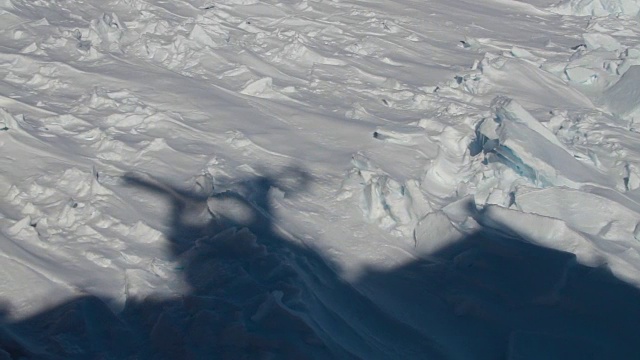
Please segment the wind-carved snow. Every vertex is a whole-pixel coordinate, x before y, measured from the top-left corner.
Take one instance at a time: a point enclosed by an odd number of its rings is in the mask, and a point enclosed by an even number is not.
[[[609,88],[604,94],[604,102],[611,112],[624,118],[632,124],[640,119],[640,90],[637,85],[640,80],[640,65],[633,65],[622,76],[619,81]]]
[[[567,0],[550,7],[550,1],[350,1],[160,0],[0,1],[0,279],[1,327],[0,358],[273,358],[456,359],[639,358],[636,346],[640,279],[640,143],[638,1],[621,0]]]
[[[565,0],[551,9],[561,14],[569,15],[588,16],[599,16],[618,15],[637,16],[640,12],[640,3],[636,0]]]
[[[553,61],[542,64],[542,68],[558,76],[591,97],[597,99],[600,93],[616,83],[625,72],[631,67],[640,63],[640,57],[635,32],[628,30],[638,24],[638,20],[632,19],[621,19],[617,21],[607,18],[594,18],[589,23],[586,30],[582,35],[583,42],[573,47],[574,52],[567,61]]]
[[[352,197],[356,198],[365,218],[370,222],[375,223],[383,229],[397,236],[410,236],[416,224],[416,214],[426,213],[429,206],[426,202],[416,182],[412,181],[406,184],[402,184],[392,178],[374,165],[371,161],[361,154],[355,154],[351,162],[355,167],[348,176],[342,189],[341,199]]]

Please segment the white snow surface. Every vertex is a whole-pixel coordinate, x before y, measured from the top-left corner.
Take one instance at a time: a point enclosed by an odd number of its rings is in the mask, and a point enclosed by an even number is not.
[[[0,359],[639,359],[640,319],[640,2],[633,0],[485,0],[359,0],[173,0],[0,0]]]
[[[640,2],[637,0],[566,0],[559,3],[556,8],[559,13],[583,16],[605,16],[612,15],[637,16],[640,12]]]

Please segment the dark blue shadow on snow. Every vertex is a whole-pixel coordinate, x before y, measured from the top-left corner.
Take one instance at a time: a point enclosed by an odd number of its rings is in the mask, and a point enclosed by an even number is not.
[[[125,178],[127,185],[166,196],[172,204],[168,247],[172,257],[180,262],[191,291],[179,297],[128,300],[122,312],[114,314],[101,299],[91,296],[80,297],[18,322],[8,321],[6,311],[2,316],[0,332],[0,359],[467,359],[640,359],[640,291],[616,278],[605,268],[589,268],[577,263],[574,255],[529,244],[521,239],[485,228],[433,254],[387,272],[369,268],[354,282],[345,282],[336,272],[337,267],[309,248],[283,238],[274,227],[272,206],[268,196],[270,189],[279,188],[289,197],[303,191],[310,178],[303,171],[283,175],[235,180],[232,191],[210,194],[181,189],[147,176],[129,174]],[[225,215],[214,207],[230,204],[245,211],[240,216]],[[188,218],[194,214],[208,216],[210,220],[195,226]],[[287,185],[275,179],[298,178],[298,186]]]

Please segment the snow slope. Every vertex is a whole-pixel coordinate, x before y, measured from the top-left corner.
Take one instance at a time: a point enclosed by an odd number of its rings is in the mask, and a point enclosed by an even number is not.
[[[426,359],[639,359],[636,339],[640,332],[640,155],[638,80],[640,76],[639,4],[636,0],[525,1],[503,0],[364,1],[150,0],[64,1],[0,0],[0,291],[1,305],[0,358],[15,359],[245,359]]]

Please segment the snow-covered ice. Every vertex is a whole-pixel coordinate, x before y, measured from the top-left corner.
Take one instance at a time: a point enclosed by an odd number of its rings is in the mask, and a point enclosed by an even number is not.
[[[0,0],[0,359],[640,359],[640,187],[640,3],[636,0],[434,0],[430,1],[274,0],[84,0]]]

